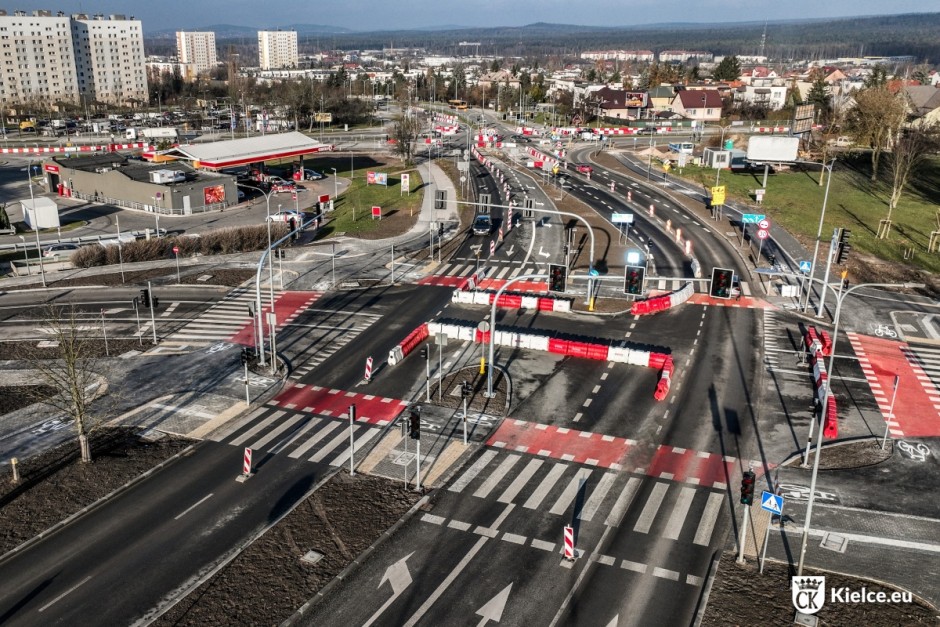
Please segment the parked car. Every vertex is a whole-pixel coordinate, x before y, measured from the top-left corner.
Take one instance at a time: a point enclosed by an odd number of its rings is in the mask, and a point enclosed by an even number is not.
[[[321,180],[325,178],[323,174],[311,169],[303,169],[303,176],[304,180]]]
[[[584,164],[577,164],[576,169],[579,173],[588,174],[592,173],[593,169],[590,165]]]
[[[61,243],[59,244],[55,244],[48,246],[43,249],[43,256],[49,258],[56,258],[70,255],[81,247],[77,244],[71,243]]]
[[[281,182],[279,183],[272,183],[271,187],[272,193],[291,193],[301,190],[292,182]]]

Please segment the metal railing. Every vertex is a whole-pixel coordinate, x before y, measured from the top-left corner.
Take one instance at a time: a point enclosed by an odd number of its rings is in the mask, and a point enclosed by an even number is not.
[[[233,205],[228,202],[182,208],[163,207],[155,205],[122,199],[112,198],[107,196],[81,193],[73,190],[70,197],[88,201],[113,205],[128,209],[163,215],[188,215],[223,210]]]

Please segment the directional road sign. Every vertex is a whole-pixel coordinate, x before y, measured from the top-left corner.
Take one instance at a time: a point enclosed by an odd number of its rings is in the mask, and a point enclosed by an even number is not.
[[[812,265],[809,260],[802,260],[799,264],[800,271],[804,273],[808,273],[811,271]]]
[[[632,223],[634,217],[632,213],[612,213],[611,219],[612,223],[616,224],[621,223]]]
[[[761,498],[761,508],[774,514],[781,515],[784,502],[784,498],[767,491],[763,491]]]
[[[746,224],[748,223],[752,223],[756,224],[765,219],[766,216],[763,214],[742,214],[742,222]]]

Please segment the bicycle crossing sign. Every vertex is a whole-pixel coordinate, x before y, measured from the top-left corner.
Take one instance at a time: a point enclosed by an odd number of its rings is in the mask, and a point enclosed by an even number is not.
[[[782,509],[784,502],[784,498],[767,491],[763,491],[761,498],[761,508],[773,514],[782,515]]]
[[[799,262],[799,268],[802,273],[810,273],[812,266],[811,262],[807,260],[804,260]]]

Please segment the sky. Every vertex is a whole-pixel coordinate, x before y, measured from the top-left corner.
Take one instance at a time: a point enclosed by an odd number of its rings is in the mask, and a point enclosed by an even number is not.
[[[487,26],[518,26],[538,22],[586,25],[618,26],[670,22],[719,23],[810,18],[847,17],[940,11],[937,0],[791,0],[779,6],[758,0],[696,0],[692,2],[665,2],[661,0],[592,0],[588,3],[569,0],[423,0],[277,0],[269,4],[255,0],[163,0],[144,2],[137,0],[57,0],[35,1],[13,0],[4,7],[7,11],[45,9],[55,12],[96,14],[122,14],[142,20],[144,32],[162,30],[193,30],[212,25],[229,24],[262,28],[281,27],[293,24],[313,24],[342,27],[359,31],[405,29],[451,25],[474,27]]]

